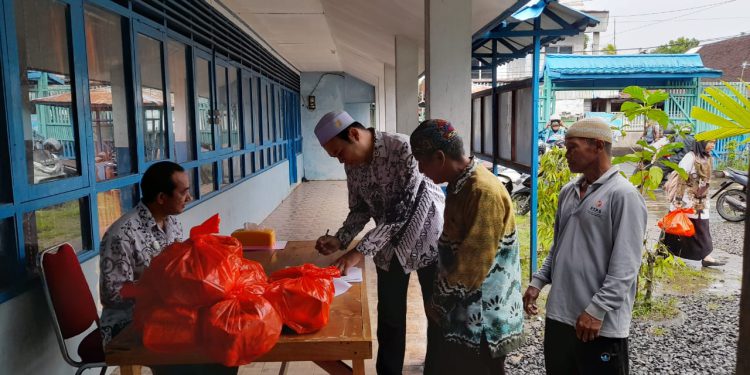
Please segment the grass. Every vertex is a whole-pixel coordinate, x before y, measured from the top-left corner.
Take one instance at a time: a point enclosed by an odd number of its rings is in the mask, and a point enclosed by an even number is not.
[[[694,268],[684,265],[678,265],[673,268],[672,274],[663,276],[659,281],[659,287],[667,292],[679,294],[692,294],[696,292],[708,288],[716,278],[711,273],[704,270]]]
[[[657,327],[652,327],[650,330],[651,334],[655,336],[662,336],[666,333],[666,329],[664,327],[656,326]]]
[[[519,216],[521,215],[516,215],[517,239],[519,241],[520,251],[520,258],[522,277],[522,282],[530,280],[530,271],[529,267],[530,257],[530,230],[529,215]]]
[[[644,320],[648,320],[659,321],[671,319],[679,315],[679,311],[677,304],[678,300],[674,297],[669,296],[665,297],[654,297],[649,305],[640,300],[635,303],[633,310],[633,318]]]

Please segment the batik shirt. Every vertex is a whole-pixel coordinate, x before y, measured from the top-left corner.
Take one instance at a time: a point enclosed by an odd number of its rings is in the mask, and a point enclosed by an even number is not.
[[[164,230],[158,227],[153,216],[145,204],[139,202],[134,208],[116,221],[107,231],[102,239],[100,247],[100,295],[103,308],[101,322],[102,335],[106,343],[123,328],[132,321],[134,302],[130,300],[123,300],[120,296],[120,291],[124,283],[137,281],[149,265],[152,259],[171,243],[182,240],[183,234],[182,226],[175,217],[169,216],[165,219]]]
[[[387,271],[393,256],[397,257],[405,272],[410,272],[435,263],[437,258],[437,242],[443,223],[444,196],[440,188],[419,172],[417,163],[412,155],[408,137],[403,135],[379,132],[373,130],[374,138],[373,158],[370,162],[363,165],[345,167],[349,199],[349,213],[341,229],[335,235],[342,243],[342,247],[346,248],[372,217],[377,227],[367,232],[355,249],[363,254],[374,256],[375,266]]]
[[[466,346],[479,353],[482,337],[487,341],[491,354],[495,358],[506,355],[522,345],[523,318],[520,263],[514,212],[509,194],[493,174],[473,159],[456,182],[449,184],[445,212],[445,225],[439,243],[438,274],[435,283],[432,305],[434,319],[438,319],[446,341]]]

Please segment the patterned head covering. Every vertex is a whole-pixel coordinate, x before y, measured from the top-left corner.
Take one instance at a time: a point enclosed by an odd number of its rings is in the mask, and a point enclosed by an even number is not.
[[[440,150],[444,151],[457,142],[461,142],[461,139],[454,127],[448,121],[441,119],[430,119],[422,122],[414,131],[411,135],[410,140],[413,155],[418,156],[428,155]]]

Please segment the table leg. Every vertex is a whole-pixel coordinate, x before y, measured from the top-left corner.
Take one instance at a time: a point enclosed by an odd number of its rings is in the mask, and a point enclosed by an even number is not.
[[[139,365],[126,365],[124,366],[120,366],[120,374],[123,375],[141,375],[141,366]]]
[[[365,368],[364,359],[354,359],[353,361],[352,359],[353,371],[353,375],[364,375],[365,373]]]
[[[279,375],[285,375],[287,374],[289,362],[282,362],[279,371]]]
[[[314,363],[320,367],[329,374],[334,375],[352,375],[352,368],[342,361],[314,361]]]

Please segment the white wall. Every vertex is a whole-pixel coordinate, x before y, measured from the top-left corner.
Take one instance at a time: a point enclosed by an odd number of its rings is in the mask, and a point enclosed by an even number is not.
[[[305,72],[301,74],[300,91],[304,103],[310,93],[315,87],[316,110],[301,108],[301,120],[303,143],[304,164],[302,169],[306,178],[310,180],[345,180],[345,175],[343,167],[337,160],[330,157],[320,145],[314,133],[314,128],[321,117],[330,111],[345,110],[349,111],[353,118],[366,126],[370,126],[370,105],[375,102],[375,87],[344,73]]]
[[[37,285],[30,290],[0,305],[0,356],[0,374],[5,375],[25,374],[68,375],[75,373],[74,369],[63,361],[54,333],[49,312],[41,287]],[[284,162],[191,208],[179,216],[187,232],[193,226],[198,224],[218,211],[221,217],[221,234],[227,234],[240,227],[245,221],[261,222],[285,199],[294,187],[289,185],[289,169],[288,162]],[[87,280],[91,291],[98,305],[99,297],[99,256],[80,264]],[[298,158],[298,166],[304,165],[301,154]],[[301,179],[301,171],[298,171],[298,179]],[[95,373],[92,369],[84,374]]]

